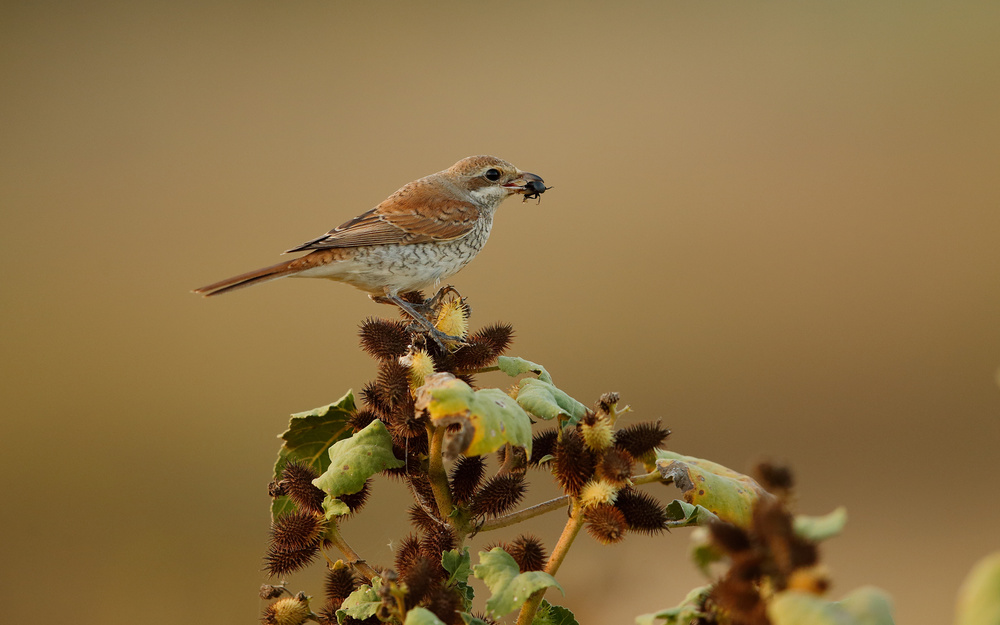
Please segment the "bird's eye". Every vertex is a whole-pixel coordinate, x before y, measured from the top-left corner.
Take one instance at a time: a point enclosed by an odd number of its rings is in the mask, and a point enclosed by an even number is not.
[[[501,177],[501,172],[494,168],[490,168],[484,173],[484,177],[488,180],[493,182],[498,181]]]

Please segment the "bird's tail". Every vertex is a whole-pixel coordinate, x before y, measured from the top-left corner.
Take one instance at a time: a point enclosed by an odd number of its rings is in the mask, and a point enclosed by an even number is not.
[[[256,284],[276,279],[297,273],[304,268],[300,258],[287,261],[232,277],[206,286],[195,289],[191,292],[203,295],[207,297],[224,293]]]

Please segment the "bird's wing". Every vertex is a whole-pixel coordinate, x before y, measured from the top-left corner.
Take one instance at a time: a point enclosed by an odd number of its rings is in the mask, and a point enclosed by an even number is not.
[[[458,239],[469,233],[480,216],[480,210],[475,204],[459,200],[449,193],[444,193],[434,185],[425,183],[421,180],[402,188],[373,209],[337,227],[325,235],[289,250],[293,252],[322,249],[394,244],[401,245]]]

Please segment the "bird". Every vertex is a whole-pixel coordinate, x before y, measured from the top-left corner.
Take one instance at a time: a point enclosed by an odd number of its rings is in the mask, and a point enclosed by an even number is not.
[[[478,155],[461,159],[449,168],[408,183],[373,208],[318,237],[290,249],[284,253],[308,252],[303,256],[235,276],[194,290],[198,295],[213,296],[284,277],[323,278],[348,284],[368,293],[375,302],[395,304],[438,339],[456,339],[440,333],[401,294],[434,287],[466,266],[483,248],[491,231],[495,211],[504,200],[514,195],[537,198],[549,188],[538,175],[522,171],[507,161],[494,156]]]

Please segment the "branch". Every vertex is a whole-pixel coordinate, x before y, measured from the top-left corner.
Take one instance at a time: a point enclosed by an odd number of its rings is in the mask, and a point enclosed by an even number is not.
[[[570,517],[567,522],[557,544],[553,550],[545,570],[550,575],[555,575],[566,556],[569,549],[582,527],[584,520],[584,510],[579,501],[573,501]],[[530,625],[541,602],[546,589],[544,588],[532,594],[519,613],[517,625]]]
[[[334,546],[338,548],[347,559],[349,564],[368,579],[369,581],[376,577],[380,577],[380,574],[369,565],[360,556],[346,541],[340,533],[338,527],[335,522],[330,522],[327,532],[326,537]]]
[[[450,518],[454,508],[447,476],[443,462],[443,440],[446,429],[445,427],[436,427],[428,424],[428,433],[430,444],[428,462],[428,476],[441,519],[446,520]]]
[[[476,533],[494,530],[509,526],[534,517],[565,507],[570,502],[570,498],[567,494],[553,499],[485,522],[476,529]]]

